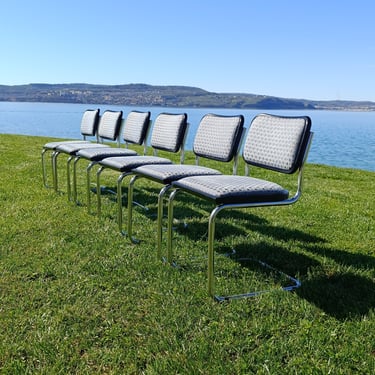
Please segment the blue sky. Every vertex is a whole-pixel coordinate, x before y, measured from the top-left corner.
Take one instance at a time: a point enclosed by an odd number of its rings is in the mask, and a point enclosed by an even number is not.
[[[70,83],[79,82],[105,84],[145,83],[155,85],[182,85],[193,86],[216,92],[243,92],[293,98],[332,100],[375,100],[375,0],[167,0],[1,0],[0,5],[0,84],[13,85],[32,83]]]

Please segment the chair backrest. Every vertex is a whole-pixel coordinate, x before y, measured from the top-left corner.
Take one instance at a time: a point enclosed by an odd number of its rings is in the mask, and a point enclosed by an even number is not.
[[[150,112],[130,111],[125,120],[123,120],[123,139],[126,144],[131,143],[140,145],[145,144],[146,148],[146,140],[149,127],[150,123],[150,118],[151,114]]]
[[[196,133],[193,144],[193,151],[197,157],[202,157],[219,161],[226,162],[231,161],[237,154],[243,131],[244,118],[242,115],[230,116],[225,116],[213,114],[206,114],[201,120]]]
[[[122,116],[123,112],[121,111],[116,111],[106,110],[102,115],[99,122],[98,129],[98,134],[100,138],[114,141],[118,138],[120,130],[122,120]]]
[[[179,114],[161,113],[155,119],[151,137],[151,145],[154,149],[159,150],[163,150],[175,153],[182,149],[186,131],[187,129],[187,114],[185,113]]]
[[[100,111],[99,109],[93,110],[90,109],[85,111],[82,117],[80,128],[81,133],[85,139],[86,136],[95,136],[97,132],[99,121],[99,115]]]
[[[292,117],[279,116],[266,114],[260,114],[255,117],[250,126],[245,142],[243,152],[243,157],[246,163],[256,166],[280,172],[289,174],[293,173],[302,166],[311,134],[311,120],[308,116]]]

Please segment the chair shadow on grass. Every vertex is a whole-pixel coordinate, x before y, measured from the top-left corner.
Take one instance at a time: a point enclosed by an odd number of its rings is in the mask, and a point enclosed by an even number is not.
[[[294,292],[316,306],[327,314],[339,320],[354,319],[360,319],[375,307],[375,283],[369,278],[356,274],[355,270],[362,270],[375,269],[375,258],[366,255],[351,253],[343,250],[327,248],[327,241],[322,238],[297,229],[292,229],[274,225],[265,219],[247,211],[239,210],[231,210],[230,215],[219,217],[216,224],[216,240],[220,241],[230,236],[245,236],[254,233],[270,237],[286,243],[297,241],[299,247],[303,249],[305,254],[289,251],[286,247],[270,245],[262,241],[252,245],[245,243],[236,245],[236,252],[231,259],[240,263],[242,267],[250,268],[261,274],[269,272],[261,268],[253,262],[243,261],[243,258],[259,259],[289,275],[293,276],[298,275],[303,285]],[[207,220],[212,204],[180,193],[178,200],[181,204],[176,204],[174,209],[176,218],[182,221],[187,220],[192,225],[177,225],[176,229],[178,233],[195,241],[207,241]],[[330,258],[337,264],[350,267],[353,271],[345,271],[329,275],[308,276],[308,271],[322,266],[315,256]],[[150,205],[150,211],[146,215],[152,220],[156,220],[156,205],[157,195],[160,189],[152,187],[142,187],[135,196],[145,203]],[[228,247],[215,243],[215,252],[219,254],[228,253]],[[190,270],[189,265],[185,265],[184,270]],[[306,255],[306,253],[314,254],[314,257]]]
[[[227,215],[224,213],[220,215],[216,221],[215,239],[219,240],[228,236],[250,235],[254,233],[271,237],[277,240],[289,242],[290,241],[295,241],[312,244],[320,243],[324,243],[325,239],[297,229],[290,229],[283,226],[276,226],[265,218],[256,215],[247,211],[234,209]],[[192,225],[188,226],[181,226],[176,229],[193,240],[200,239],[207,239],[208,227],[208,220],[209,212],[213,205],[208,205],[198,212],[192,208],[183,207],[174,209],[177,214],[173,215],[181,220],[193,221]]]
[[[142,189],[134,189],[134,201],[135,201],[148,208],[150,208],[150,213],[153,214],[151,218],[155,217],[157,210],[157,196],[160,190],[155,187],[147,188],[142,187]],[[117,186],[113,185],[109,186],[106,185],[101,187],[101,196],[106,199],[112,202],[117,203]],[[123,186],[121,191],[122,197],[122,205],[125,209],[128,203],[127,188],[126,186]],[[96,187],[92,187],[91,190],[96,195]],[[141,210],[140,210],[140,212],[146,212]]]
[[[314,248],[316,252],[333,255],[333,259],[339,264],[348,265],[354,270],[345,270],[336,273],[313,276],[309,278],[308,271],[322,266],[317,259],[304,254],[292,252],[280,246],[272,246],[261,242],[252,246],[244,244],[236,247],[236,254],[232,258],[235,262],[238,257],[238,262],[244,267],[255,267],[247,262],[242,262],[242,258],[250,258],[259,259],[269,264],[273,267],[293,277],[297,274],[302,283],[300,288],[294,289],[297,295],[313,304],[328,315],[340,320],[351,320],[360,319],[375,308],[375,283],[371,279],[355,273],[355,269],[374,268],[375,260],[370,256],[351,254],[341,250],[327,250],[315,245]],[[229,250],[219,246],[215,249],[219,254]],[[265,270],[259,268],[260,277]]]
[[[304,254],[294,253],[281,247],[268,245],[261,242],[253,247],[245,244],[236,247],[238,258],[251,257],[262,260],[285,273],[291,275],[298,275],[302,283],[301,287],[295,290],[295,293],[316,306],[327,314],[339,320],[348,320],[360,319],[375,308],[375,283],[371,279],[355,273],[355,269],[375,269],[375,259],[369,256],[358,254],[352,254],[338,249],[328,250],[317,245],[310,246],[306,244],[305,250],[309,251],[312,247],[316,253],[331,257],[337,264],[350,267],[353,271],[345,270],[330,274],[320,274],[309,278],[308,271],[322,266],[319,261]],[[219,247],[218,252],[226,251]]]
[[[334,317],[339,320],[348,320],[360,319],[365,315],[369,313],[371,309],[375,309],[375,283],[369,279],[350,272],[331,276],[327,275],[319,277],[303,282],[303,287],[296,291],[298,295],[312,303],[329,315]]]
[[[317,246],[307,246],[306,251],[330,258],[337,264],[343,266],[343,271],[321,274],[314,277],[310,280],[306,280],[303,284],[304,287],[297,291],[298,295],[313,303],[328,314],[340,320],[351,319],[360,319],[365,315],[369,313],[371,309],[375,309],[375,284],[373,280],[364,276],[356,274],[356,270],[375,270],[375,258],[362,254],[357,254],[338,249],[329,249]],[[349,271],[344,269],[349,267]]]
[[[375,257],[363,254],[353,253],[338,249],[332,249],[313,245],[308,247],[305,249],[309,252],[332,259],[338,264],[345,266],[350,266],[354,267],[358,269],[362,269],[366,270],[371,269],[375,270]]]
[[[216,237],[215,252],[219,254],[226,254],[230,249],[224,245],[220,245],[220,241],[229,236],[245,236],[253,233],[269,237],[282,242],[279,246],[273,246],[261,241],[252,245],[248,243],[235,245],[236,254],[230,257],[234,261],[238,261],[243,267],[256,269],[260,273],[269,271],[260,269],[254,262],[242,261],[243,258],[257,259],[265,262],[285,273],[292,276],[298,275],[303,285],[295,290],[298,295],[315,305],[327,314],[339,320],[352,319],[360,319],[375,307],[375,283],[369,278],[356,274],[355,270],[364,270],[375,269],[375,261],[373,257],[362,254],[351,253],[343,250],[327,248],[327,240],[300,230],[287,228],[280,226],[274,226],[265,219],[248,212],[232,210],[229,216],[234,220],[229,222],[223,215],[224,222],[218,218],[216,225]],[[193,224],[187,228],[181,226],[177,227],[177,231],[195,241],[207,240],[207,216],[202,220],[194,220]],[[308,271],[321,267],[321,262],[317,260],[316,256],[330,258],[337,264],[352,269],[331,275],[308,276]],[[297,242],[296,246],[303,250],[304,254],[289,251],[282,243],[290,243]],[[177,214],[186,217],[193,217],[196,211],[187,209],[185,205]],[[209,204],[205,209],[210,210]],[[315,256],[308,256],[309,252]]]

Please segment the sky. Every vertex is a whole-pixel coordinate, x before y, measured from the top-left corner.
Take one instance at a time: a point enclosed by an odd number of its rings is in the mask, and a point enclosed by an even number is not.
[[[245,93],[314,100],[364,100],[375,101],[375,0],[370,0],[0,0],[0,85],[16,85],[34,83],[69,83],[114,84],[143,83],[154,85],[177,85],[192,86],[219,93]]]

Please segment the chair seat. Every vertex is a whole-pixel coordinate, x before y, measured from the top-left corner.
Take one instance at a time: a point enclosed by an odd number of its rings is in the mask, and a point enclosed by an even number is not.
[[[56,148],[56,151],[71,155],[73,155],[77,152],[82,149],[91,148],[105,148],[103,147],[109,148],[110,146],[102,144],[90,143],[80,143],[82,144],[75,143],[71,143],[69,144],[65,144],[61,145]]]
[[[51,150],[55,150],[58,146],[66,144],[83,144],[90,143],[89,141],[81,140],[72,140],[70,141],[57,141],[46,143],[43,147],[43,149]]]
[[[192,192],[216,202],[216,204],[249,203],[281,201],[285,200],[289,197],[289,192],[277,184],[265,180],[243,176],[230,176],[221,175],[217,176],[197,176],[184,178],[173,183],[173,187],[187,189]]]
[[[164,184],[170,184],[174,181],[178,180],[185,177],[194,176],[220,175],[221,173],[217,170],[205,167],[193,165],[180,165],[173,164],[169,165],[147,165],[139,167],[133,170],[134,173],[138,174],[143,176],[160,182]]]
[[[104,158],[122,156],[136,156],[137,152],[133,150],[126,149],[122,148],[101,147],[97,148],[91,148],[81,149],[77,152],[77,156],[84,158],[91,161],[98,161],[104,159]]]
[[[100,163],[100,165],[122,172],[129,172],[138,167],[143,165],[154,164],[173,164],[169,159],[153,156],[129,156],[127,157],[111,157],[103,159]]]

